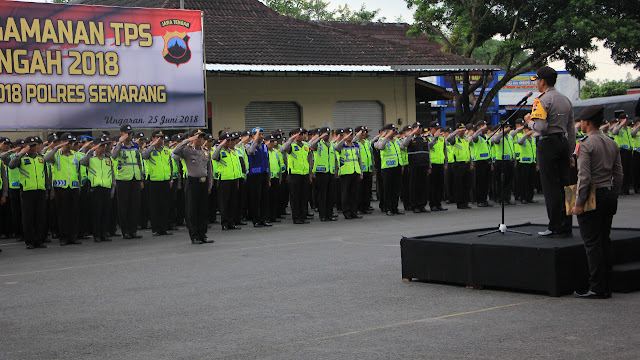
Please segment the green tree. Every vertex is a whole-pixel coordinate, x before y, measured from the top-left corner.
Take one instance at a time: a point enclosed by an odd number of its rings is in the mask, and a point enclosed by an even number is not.
[[[337,10],[329,10],[330,2],[318,0],[265,0],[264,3],[273,10],[283,15],[306,20],[321,21],[348,21],[369,22],[373,21],[378,16],[380,9],[369,11],[363,3],[360,10],[353,10],[347,5],[338,6]],[[376,21],[385,21],[385,18],[380,18]]]
[[[468,72],[464,73],[462,91],[455,88],[457,122],[468,122],[483,119],[490,104],[500,89],[510,80],[521,73],[534,70],[552,60],[563,60],[567,71],[579,79],[584,79],[586,73],[596,68],[587,60],[588,53],[597,49],[592,39],[605,40],[605,46],[615,50],[612,57],[620,63],[633,63],[640,67],[640,49],[637,45],[640,38],[636,6],[638,1],[626,0],[621,3],[602,0],[406,0],[408,6],[416,6],[415,23],[408,35],[415,36],[424,33],[434,40],[440,42],[444,51],[470,58],[481,56],[486,63],[502,67],[507,73],[492,89],[486,89],[492,75],[490,71],[485,71],[478,81],[472,83]],[[479,89],[480,93],[472,104],[469,95]],[[629,14],[633,14],[629,19],[621,18],[621,14]]]
[[[619,95],[623,95],[627,94],[627,89],[630,87],[627,83],[619,81],[609,81],[611,82],[606,82],[600,85],[592,83],[591,84],[587,83],[581,90],[581,99],[587,99],[601,97],[614,96]]]

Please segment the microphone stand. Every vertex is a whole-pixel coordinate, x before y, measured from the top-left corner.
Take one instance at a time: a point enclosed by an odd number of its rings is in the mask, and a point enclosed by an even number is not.
[[[479,234],[478,237],[481,237],[497,233],[501,233],[503,235],[508,232],[513,233],[524,235],[532,236],[532,234],[524,232],[512,230],[508,229],[505,223],[505,208],[504,191],[505,183],[504,162],[501,167],[500,176],[500,182],[501,186],[500,190],[501,208],[501,222],[497,230],[493,230],[483,234]],[[518,103],[519,107],[505,120],[500,123],[500,126],[503,138],[502,139],[502,153],[504,157],[504,151],[506,139],[506,135],[504,131],[505,124],[509,122],[525,105],[530,95],[524,98]],[[493,133],[487,140],[488,141],[492,139],[492,138],[497,132]]]

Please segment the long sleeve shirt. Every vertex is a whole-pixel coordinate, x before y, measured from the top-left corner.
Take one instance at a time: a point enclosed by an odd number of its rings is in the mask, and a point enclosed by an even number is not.
[[[210,152],[203,148],[197,149],[189,145],[189,139],[182,141],[174,150],[174,153],[184,159],[188,174],[189,177],[198,178],[207,178],[209,190],[212,188],[213,182],[212,164]]]
[[[557,133],[566,134],[570,145],[575,143],[576,132],[574,125],[574,120],[573,107],[569,99],[554,88],[550,87],[536,99],[546,112],[546,119],[533,119],[534,121],[529,123],[529,127],[544,136]],[[573,153],[573,147],[571,146],[570,152]]]
[[[79,161],[80,165],[84,166],[90,169],[90,162],[91,158],[96,157],[95,152],[93,151],[88,151]],[[110,162],[111,165],[112,181],[111,189],[112,193],[115,191],[116,183],[115,172],[113,168],[113,162]],[[103,154],[103,160],[105,156],[106,157],[109,158],[107,153]]]
[[[587,200],[590,189],[590,183],[594,182],[596,189],[611,186],[615,194],[619,193],[622,186],[623,176],[623,171],[619,149],[616,143],[600,131],[597,130],[590,133],[580,143],[578,150],[577,166],[578,170],[578,178],[576,206],[584,206]]]

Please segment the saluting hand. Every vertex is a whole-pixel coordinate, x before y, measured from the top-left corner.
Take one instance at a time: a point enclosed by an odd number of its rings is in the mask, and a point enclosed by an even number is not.
[[[119,139],[119,142],[122,143],[126,140],[127,140],[128,136],[128,134],[126,134],[122,135]]]
[[[27,154],[31,148],[31,146],[27,145],[25,145],[20,152],[20,154]]]

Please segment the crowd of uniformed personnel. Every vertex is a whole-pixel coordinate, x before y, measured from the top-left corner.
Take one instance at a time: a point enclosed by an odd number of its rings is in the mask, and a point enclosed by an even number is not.
[[[436,122],[406,126],[400,129],[389,123],[372,135],[366,126],[332,130],[326,127],[310,129],[295,128],[286,133],[279,129],[267,134],[261,128],[237,132],[220,131],[217,138],[200,130],[168,136],[161,130],[154,131],[149,139],[126,124],[121,127],[119,135],[111,136],[107,133],[95,138],[52,133],[44,140],[36,136],[13,140],[0,137],[0,236],[24,241],[28,249],[46,247],[45,243],[57,238],[60,245],[78,244],[92,235],[95,242],[109,241],[117,235],[127,239],[141,238],[137,230],[151,228],[153,236],[169,235],[180,226],[187,226],[192,244],[213,243],[206,235],[211,223],[220,223],[222,230],[236,230],[250,222],[254,227],[269,227],[290,215],[294,224],[307,224],[317,210],[320,221],[337,221],[340,211],[347,220],[358,219],[374,210],[371,203],[374,180],[380,210],[390,216],[405,214],[398,206],[401,199],[404,210],[416,213],[447,210],[442,203],[456,204],[458,209],[468,209],[473,202],[479,207],[493,206],[490,200],[512,206],[517,199],[523,204],[534,203],[533,194],[541,191],[536,163],[536,133],[518,119],[513,127],[492,126],[483,121],[473,124],[460,124],[456,128],[442,127]],[[632,122],[625,113],[605,124],[600,128],[618,144],[624,169],[623,194],[640,193],[640,121]],[[581,135],[577,124],[578,142]]]

